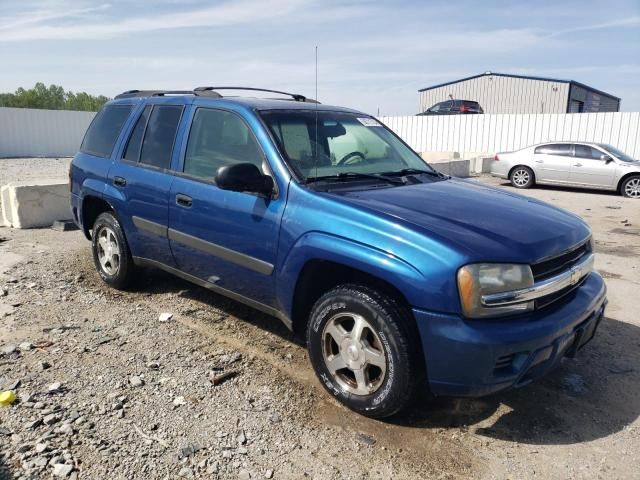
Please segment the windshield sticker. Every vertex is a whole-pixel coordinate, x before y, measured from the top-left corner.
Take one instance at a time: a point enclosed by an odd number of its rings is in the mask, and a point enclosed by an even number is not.
[[[380,127],[381,125],[379,122],[372,118],[357,118],[358,121],[363,125],[369,127]]]

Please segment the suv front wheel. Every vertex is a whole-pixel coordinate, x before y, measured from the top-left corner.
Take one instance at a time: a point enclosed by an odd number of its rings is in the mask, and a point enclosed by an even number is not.
[[[99,215],[94,223],[92,231],[92,249],[94,261],[97,270],[102,279],[108,284],[114,288],[121,289],[125,288],[132,276],[134,267],[129,248],[120,225],[116,217],[112,213],[106,212]]]
[[[370,288],[357,285],[343,285],[335,288],[321,297],[313,307],[307,329],[307,345],[312,364],[324,387],[341,402],[353,410],[370,417],[379,418],[390,416],[402,409],[411,398],[417,378],[415,349],[408,331],[410,318],[407,311],[393,299]]]

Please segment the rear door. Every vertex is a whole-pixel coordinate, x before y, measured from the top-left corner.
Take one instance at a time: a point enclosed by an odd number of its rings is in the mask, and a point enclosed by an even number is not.
[[[169,191],[174,179],[170,169],[177,129],[184,109],[183,105],[158,104],[146,106],[141,112],[121,153],[121,157],[109,171],[109,180],[114,189],[119,192],[120,204],[116,210],[124,227],[130,248],[133,256],[154,260],[169,265],[174,265],[167,237]]]
[[[264,153],[252,130],[242,117],[234,112],[215,108],[199,107],[194,112],[179,174],[171,188],[169,207],[169,239],[178,267],[182,271],[216,286],[270,306],[274,306],[275,292],[274,267],[276,260],[280,223],[286,202],[284,190],[270,198],[256,194],[223,190],[216,186],[214,176],[221,166],[244,162],[253,163],[270,175]]]
[[[603,188],[614,186],[616,164],[612,159],[608,161],[601,158],[604,153],[597,149],[588,145],[580,144],[574,144],[574,160],[572,163],[570,175],[570,182],[577,185],[588,186]],[[606,158],[610,158],[607,154]]]
[[[536,181],[554,183],[568,183],[572,160],[572,144],[552,144],[540,145],[534,149],[533,162],[536,177]]]

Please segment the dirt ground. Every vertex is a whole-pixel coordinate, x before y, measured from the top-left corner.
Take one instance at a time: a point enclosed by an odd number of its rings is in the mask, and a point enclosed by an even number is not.
[[[216,478],[335,479],[527,479],[638,478],[637,457],[640,447],[640,322],[638,296],[640,292],[640,202],[605,193],[538,188],[521,193],[559,205],[587,219],[596,239],[597,267],[606,279],[610,304],[595,340],[574,360],[567,360],[548,377],[524,388],[479,399],[419,399],[407,412],[384,422],[358,416],[331,400],[316,380],[302,345],[275,319],[160,272],[146,270],[133,290],[119,293],[104,286],[95,272],[88,243],[80,232],[0,229],[0,388],[14,387],[20,398],[12,407],[0,408],[0,478],[48,478],[54,473],[63,478],[120,479]],[[485,177],[477,179],[512,190],[500,181]],[[225,372],[232,377],[216,385],[212,380]],[[160,313],[173,313],[171,320],[160,322]]]

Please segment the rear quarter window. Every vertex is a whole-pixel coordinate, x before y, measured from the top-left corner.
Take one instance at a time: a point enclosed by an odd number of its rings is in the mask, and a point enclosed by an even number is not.
[[[85,153],[104,158],[109,158],[124,124],[131,113],[132,105],[107,105],[100,110],[96,115],[88,129],[83,140],[80,150]]]
[[[536,147],[534,151],[535,154],[542,154],[564,156],[572,156],[571,144],[549,144]]]

